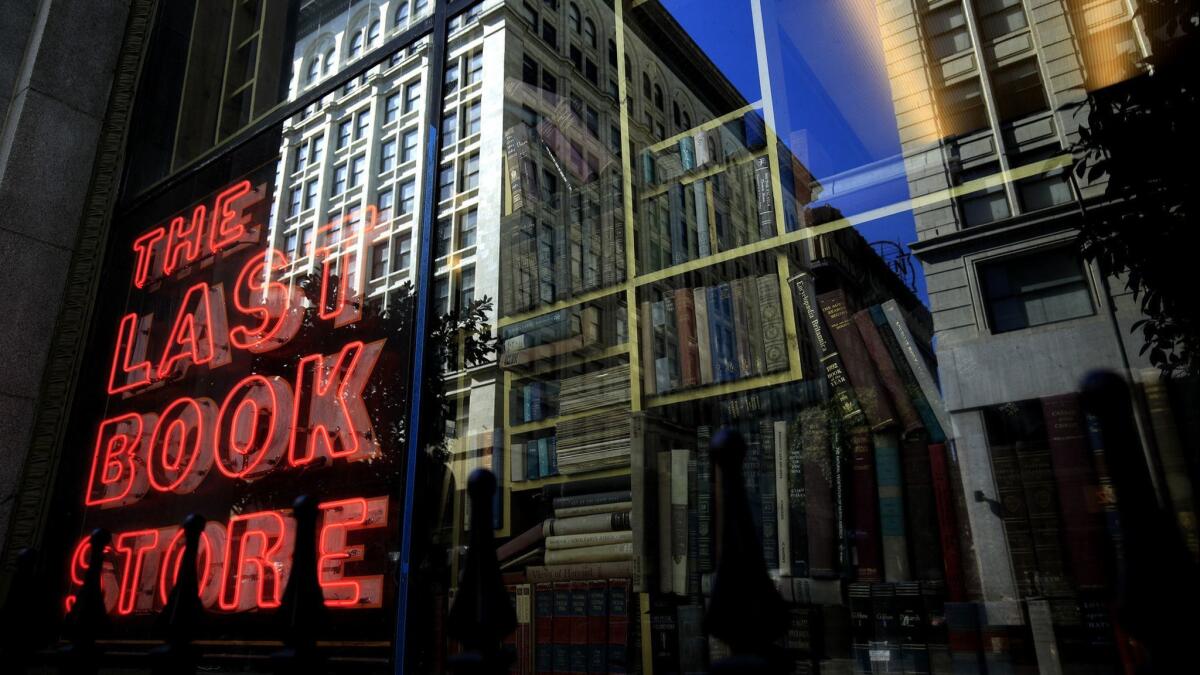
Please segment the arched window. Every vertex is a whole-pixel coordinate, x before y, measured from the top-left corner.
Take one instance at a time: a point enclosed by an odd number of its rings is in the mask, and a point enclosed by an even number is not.
[[[678,128],[682,123],[681,115],[681,111],[678,102],[673,102],[673,121]]]
[[[396,12],[394,22],[394,27],[402,27],[408,24],[409,16],[409,7],[408,0],[402,0]]]
[[[323,67],[325,75],[329,75],[332,71],[336,60],[336,53],[334,47],[330,46],[326,51],[324,57],[324,62]]]
[[[589,18],[584,18],[583,31],[585,38],[590,46],[594,49],[597,45],[596,34],[596,28],[594,22]]]
[[[618,60],[616,43],[611,38],[608,42],[608,60],[611,67],[616,68],[618,67]]]
[[[690,116],[685,110],[682,114],[683,124],[684,129],[692,129],[692,122]]]
[[[652,95],[652,88],[650,79],[647,73],[643,72],[642,84],[643,94],[647,99],[650,99]]]
[[[307,72],[307,83],[312,83],[316,81],[320,74],[320,57],[314,55],[309,64]]]
[[[663,94],[662,90],[660,86],[656,84],[654,87],[654,103],[657,108],[663,111],[664,105]]]
[[[365,34],[361,31],[356,31],[351,40],[349,50],[349,58],[354,59],[361,55],[363,50]]]
[[[367,32],[367,40],[368,44],[373,45],[379,40],[381,29],[380,21],[377,19],[372,21]]]
[[[581,31],[581,18],[579,8],[575,3],[571,3],[568,8],[568,19],[570,28],[574,33],[579,34]]]
[[[422,18],[428,8],[428,0],[416,0],[414,6],[414,10],[413,14],[414,18]]]

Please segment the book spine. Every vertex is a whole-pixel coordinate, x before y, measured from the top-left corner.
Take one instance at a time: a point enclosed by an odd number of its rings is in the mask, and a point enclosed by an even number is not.
[[[685,207],[684,186],[676,184],[671,186],[668,192],[669,206],[669,224],[671,259],[671,264],[676,265],[686,262],[688,258],[687,253],[687,238],[684,214]]]
[[[849,442],[849,435],[839,423],[830,424],[830,447],[831,485],[833,490],[834,524],[837,568],[842,578],[852,578],[857,563],[851,510],[854,493],[852,455]]]
[[[563,507],[555,510],[556,517],[562,518],[603,513],[608,513],[622,511],[630,511],[632,508],[632,501],[605,504],[599,504],[570,507]]]
[[[740,356],[736,346],[734,327],[735,317],[732,286],[729,282],[721,282],[717,288],[717,304],[719,308],[719,328],[718,335],[713,338],[719,340],[721,351],[721,358],[718,365],[722,376],[717,381],[725,382],[734,380],[740,377],[739,368]]]
[[[1074,393],[1042,398],[1042,408],[1053,471],[1058,489],[1059,506],[1063,519],[1066,548],[1072,563],[1073,580],[1082,587],[1098,587],[1105,584],[1103,549],[1104,544],[1098,518],[1088,510],[1097,489],[1091,470],[1082,413]]]
[[[763,460],[763,447],[756,427],[743,429],[747,449],[743,467],[743,479],[751,514],[751,521],[754,525],[756,540],[760,542],[764,540],[764,527],[762,494]]]
[[[572,582],[555,582],[553,586],[553,599],[552,650],[553,658],[552,665],[554,673],[570,675],[571,634],[572,624],[571,618],[572,612]]]
[[[678,328],[678,309],[675,305],[674,294],[670,292],[664,292],[663,299],[665,346],[664,350],[666,370],[668,381],[668,391],[673,391],[680,388],[682,380],[681,366],[680,362],[681,346]]]
[[[644,300],[640,305],[640,336],[642,353],[640,367],[642,377],[643,395],[652,396],[657,393],[656,386],[655,357],[654,350],[655,343],[654,334],[654,326],[651,311],[652,302]]]
[[[770,159],[765,155],[754,159],[754,174],[759,231],[759,236],[764,239],[775,236],[776,228]]]
[[[900,646],[899,641],[900,637],[896,603],[897,583],[873,583],[870,588],[872,612],[874,621],[874,639],[871,643],[871,659],[876,668],[887,672],[901,669]]]
[[[708,294],[706,288],[697,288],[692,290],[694,302],[697,351],[700,385],[712,384],[714,380],[712,341],[710,335],[710,318],[708,308]]]
[[[904,501],[908,530],[911,534],[911,544],[914,576],[921,580],[939,580],[943,578],[942,552],[939,540],[939,524],[930,465],[930,452],[924,433],[903,440],[900,447],[904,479]]]
[[[526,451],[523,443],[512,443],[510,450],[510,482],[522,482],[527,479],[526,456]]]
[[[516,672],[522,675],[534,675],[534,653],[533,614],[531,584],[527,583],[519,583],[517,587],[516,598],[517,634],[517,655]]]
[[[979,609],[975,603],[965,602],[950,602],[945,604],[945,613],[948,632],[948,643],[953,671],[954,675],[982,675],[988,672],[984,669],[981,650],[982,646],[979,622]]]
[[[811,274],[801,272],[790,279],[797,300],[801,306],[804,320],[809,336],[813,340],[829,385],[836,412],[844,424],[854,426],[864,423],[865,417],[851,386],[835,344],[829,335],[822,321]]]
[[[536,440],[530,440],[525,443],[526,463],[526,479],[530,480],[534,480],[540,477],[541,473],[540,464],[540,460],[538,444]]]
[[[762,453],[761,461],[760,492],[763,537],[761,541],[763,549],[764,559],[769,570],[780,570],[780,543],[778,497],[776,474],[776,452],[773,423],[768,418],[759,421],[759,436]]]
[[[687,465],[687,534],[686,591],[689,596],[694,597],[700,595],[701,576],[699,568],[699,523],[698,500],[699,491],[698,480],[698,460],[695,452],[689,450]]]
[[[530,565],[525,569],[526,576],[531,583],[548,583],[566,581],[590,580],[600,578],[611,578],[631,579],[633,567],[630,560],[589,563],[577,563],[566,565]]]
[[[692,185],[695,213],[695,220],[697,235],[697,243],[698,255],[703,258],[712,254],[712,248],[710,234],[709,214],[708,209],[705,180],[697,180]]]
[[[607,580],[594,580],[587,583],[587,599],[586,673],[593,674],[607,673],[607,655],[609,643],[609,589]]]
[[[1020,466],[1020,477],[1023,484],[1038,574],[1036,588],[1039,593],[1052,597],[1059,597],[1071,593],[1066,576],[1065,554],[1062,548],[1062,528],[1058,513],[1056,490],[1051,463],[1049,447],[1039,439],[1029,441],[1022,439],[1015,444],[1017,460]]]
[[[854,673],[875,673],[871,661],[871,644],[874,640],[875,624],[871,601],[871,583],[857,582],[849,585],[848,596],[851,630],[851,652],[854,663]]]
[[[534,666],[537,673],[555,673],[554,654],[554,618],[555,598],[552,582],[536,583],[534,599],[535,609],[535,651]]]
[[[876,373],[888,396],[904,433],[910,434],[923,429],[923,423],[911,401],[891,357],[868,310],[863,310],[854,314],[853,318],[870,360],[874,363]]]
[[[674,291],[675,296],[676,322],[679,343],[681,370],[681,384],[685,387],[693,387],[700,384],[699,348],[697,335],[696,316],[692,288],[681,288]]]
[[[905,357],[902,349],[880,305],[875,305],[868,309],[879,335],[885,345],[910,401],[915,409],[930,442],[941,443],[945,441],[945,436],[941,426]]]
[[[672,579],[671,583],[672,591],[678,595],[686,595],[687,590],[688,510],[688,468],[691,452],[686,449],[671,449],[670,456],[670,546]]]
[[[545,547],[549,550],[599,546],[604,545],[632,543],[632,531],[615,531],[613,532],[603,532],[552,536],[545,539]]]
[[[894,433],[883,432],[874,434],[875,457],[884,568],[884,579],[889,582],[910,581],[911,574],[909,569],[903,495],[903,479],[901,473],[899,443]]]
[[[703,626],[704,608],[696,603],[677,606],[677,623],[679,634],[679,670],[682,675],[707,675],[707,657],[706,633]]]
[[[609,584],[609,600],[607,662],[607,672],[614,675],[630,672],[629,647],[629,615],[630,585],[627,579],[610,579]]]
[[[862,581],[882,581],[882,558],[879,541],[880,531],[879,516],[877,508],[878,496],[875,474],[875,465],[870,434],[864,430],[851,430],[849,434],[852,462],[852,481],[855,555],[857,562],[857,580]]]
[[[631,513],[631,529],[633,533],[634,553],[632,564],[632,587],[635,592],[648,592],[650,587],[656,550],[655,530],[653,516],[654,508],[657,504],[655,497],[657,461],[655,443],[649,436],[648,422],[644,413],[633,413],[631,417],[631,435],[630,484],[633,501],[633,509]]]
[[[746,279],[736,279],[729,282],[732,297],[733,311],[733,322],[732,326],[736,348],[737,377],[747,377],[754,373],[753,349],[751,343],[751,335],[749,329],[752,320],[746,283]]]
[[[902,310],[894,300],[887,300],[881,306],[906,361],[934,414],[943,434],[948,435],[952,433],[949,417],[945,409],[940,392],[925,360],[917,350],[915,341],[904,318]],[[938,441],[931,428],[931,438]]]
[[[757,279],[753,277],[742,279],[749,315],[749,319],[745,327],[749,335],[749,340],[751,355],[752,375],[759,375],[765,372],[765,351],[763,339],[761,310]]]
[[[789,456],[789,470],[794,486],[799,484],[799,492],[791,495],[792,508],[796,509],[799,501],[803,520],[807,530],[807,555],[809,571],[813,577],[834,577],[837,573],[837,535],[833,497],[833,468],[829,450],[829,435],[826,411],[823,407],[812,407],[801,411],[799,418],[799,436]]]
[[[1170,403],[1167,387],[1157,369],[1149,369],[1142,372],[1142,384],[1168,497],[1184,542],[1194,558],[1200,557],[1200,532],[1197,527],[1196,510],[1190,472],[1179,436],[1179,430]]]
[[[696,168],[696,152],[694,140],[690,136],[686,136],[678,141],[678,145],[682,166],[684,171],[689,171]]]
[[[679,638],[677,620],[675,607],[671,603],[661,600],[653,601],[650,612],[651,650],[654,675],[679,675]]]
[[[1095,500],[1099,507],[1110,543],[1109,547],[1113,555],[1112,564],[1114,570],[1125,570],[1124,551],[1124,536],[1116,503],[1115,487],[1107,463],[1104,440],[1099,419],[1093,415],[1085,413],[1084,418],[1088,442],[1092,456],[1092,462],[1095,469],[1098,488],[1096,493]]]
[[[920,583],[898,583],[895,590],[897,632],[899,637],[900,661],[904,674],[929,675],[930,671],[927,628],[927,622],[923,610],[923,602]]]
[[[573,675],[587,675],[589,658],[588,647],[589,628],[588,621],[589,593],[589,582],[571,582],[570,599],[570,615],[568,620],[570,625],[569,660],[569,672]]]
[[[696,130],[693,134],[693,140],[696,152],[696,161],[697,167],[704,167],[712,161],[712,154],[710,148],[710,140],[704,130]]]
[[[804,564],[795,562],[793,551],[799,542],[794,540],[795,531],[791,524],[792,510],[790,506],[792,497],[790,464],[791,454],[788,433],[788,423],[784,419],[771,423],[775,449],[775,463],[774,470],[775,484],[779,567],[782,575],[789,576],[794,574],[798,566]],[[801,490],[798,496],[802,504],[803,495]]]
[[[672,559],[673,546],[672,517],[672,454],[670,450],[657,452],[658,526],[657,543],[658,549],[659,593],[668,594],[674,592],[673,581],[674,577]]]
[[[895,424],[895,415],[872,366],[858,331],[852,324],[844,294],[840,289],[822,294],[816,298],[828,325],[830,334],[838,350],[859,404],[873,430],[885,429]]]
[[[764,372],[775,372],[788,369],[788,356],[779,289],[778,274],[767,274],[758,277],[757,282],[762,325],[762,335],[764,351]]]
[[[629,502],[632,498],[632,492],[628,489],[557,497],[552,499],[552,507],[556,510],[564,508],[568,508]]]
[[[698,517],[697,540],[697,552],[699,572],[703,575],[713,572],[713,485],[712,466],[710,452],[711,426],[699,426],[697,430],[697,511]]]
[[[539,470],[539,477],[544,477],[552,475],[551,468],[551,464],[549,450],[549,440],[547,436],[537,439],[538,464]]]
[[[567,518],[553,518],[546,521],[544,526],[546,537],[573,534],[583,534],[616,531],[630,529],[630,513],[626,512],[597,514]]]
[[[509,666],[508,673],[518,673],[519,648],[518,645],[518,630],[514,630],[505,637],[502,642],[502,651]],[[518,607],[517,588],[516,584],[506,584],[505,589],[507,597],[513,609],[515,615]]]

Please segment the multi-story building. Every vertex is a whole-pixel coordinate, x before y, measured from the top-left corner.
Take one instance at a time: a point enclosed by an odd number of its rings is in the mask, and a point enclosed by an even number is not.
[[[1003,523],[991,506],[999,498],[992,446],[1011,442],[997,416],[1001,408],[1077,390],[1086,372],[1100,368],[1128,372],[1149,365],[1130,341],[1130,325],[1139,318],[1136,305],[1119,280],[1103,279],[1096,267],[1082,260],[1076,240],[1082,209],[1103,192],[1103,184],[1072,185],[1070,151],[1086,118],[1086,92],[1128,78],[1145,49],[1131,0],[879,0],[877,10],[910,193],[917,240],[910,246],[923,264],[934,322],[941,388],[954,425],[969,506],[982,597],[989,599],[1013,599],[1024,582],[1010,560]]]

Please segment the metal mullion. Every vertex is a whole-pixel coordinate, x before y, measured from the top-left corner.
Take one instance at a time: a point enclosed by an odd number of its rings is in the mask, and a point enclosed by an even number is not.
[[[343,86],[349,81],[358,77],[397,51],[408,47],[426,34],[431,34],[436,16],[452,16],[474,4],[478,0],[458,0],[447,4],[438,1],[435,12],[365,55],[352,67],[341,70],[320,86],[302,94],[290,102],[282,102],[273,110],[236,133],[226,141],[213,147],[198,160],[173,172],[139,194],[132,196],[122,195],[114,213],[128,213],[142,206],[217,162],[227,154],[236,150]]]
[[[425,109],[426,131],[426,169],[422,177],[422,211],[418,234],[419,249],[416,280],[416,307],[413,330],[413,362],[410,392],[410,413],[403,502],[400,558],[400,576],[397,593],[395,634],[393,649],[393,671],[400,674],[405,672],[407,653],[407,619],[413,527],[414,495],[418,454],[423,451],[420,445],[424,373],[434,271],[433,241],[435,224],[440,214],[436,194],[443,152],[440,140],[444,114],[444,75],[448,37],[448,18],[473,4],[476,0],[461,0],[453,3],[438,2],[431,18],[432,26],[427,77]]]

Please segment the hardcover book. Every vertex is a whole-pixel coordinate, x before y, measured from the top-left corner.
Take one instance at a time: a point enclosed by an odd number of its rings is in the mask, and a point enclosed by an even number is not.
[[[833,469],[829,446],[829,432],[825,409],[821,407],[811,407],[800,412],[800,468],[791,471],[803,475],[805,517],[807,526],[808,554],[808,566],[813,577],[831,578],[837,575],[839,570],[837,559],[838,540],[833,491]]]
[[[765,372],[775,372],[788,369],[788,357],[782,309],[779,292],[778,275],[773,273],[757,277],[759,303],[761,312],[762,338],[764,349],[764,362]]]
[[[876,431],[888,428],[896,423],[893,409],[876,374],[861,338],[850,317],[844,292],[838,289],[821,294],[817,299],[828,325],[830,333],[844,364],[857,399],[872,429]]]
[[[835,410],[844,424],[851,427],[865,423],[865,417],[852,388],[836,346],[822,322],[811,275],[805,272],[793,276],[790,280],[797,300],[803,312],[803,319],[810,337],[815,345],[831,391],[831,398],[835,405]]]
[[[903,481],[901,472],[898,442],[895,434],[890,432],[880,432],[873,435],[875,457],[884,571],[884,579],[889,582],[909,581],[912,577],[909,568],[903,494]]]
[[[863,310],[854,314],[853,318],[869,357],[874,364],[879,378],[895,411],[904,434],[910,434],[923,430],[923,424],[911,401],[889,352],[886,347],[868,310]]]
[[[883,563],[880,545],[880,523],[877,508],[879,496],[876,483],[874,455],[870,433],[863,429],[855,429],[848,432],[852,461],[852,483],[854,531],[854,542],[857,564],[856,579],[860,581],[881,581],[883,577]]]

